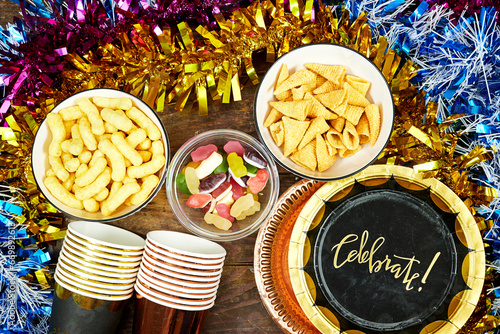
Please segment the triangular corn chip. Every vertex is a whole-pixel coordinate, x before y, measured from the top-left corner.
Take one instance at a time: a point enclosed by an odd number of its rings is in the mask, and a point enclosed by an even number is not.
[[[311,122],[298,147],[299,151],[300,150],[312,140],[314,140],[316,136],[316,134],[322,134],[326,132],[330,129],[330,127],[323,117],[315,117]]]
[[[359,145],[359,138],[355,127],[351,122],[347,121],[344,128],[343,133],[343,142],[345,146],[348,150],[355,150]]]
[[[356,130],[358,134],[359,138],[359,145],[364,144],[370,142],[370,138],[369,125],[368,119],[365,113],[364,112],[356,126]]]
[[[329,142],[331,146],[337,149],[343,149],[346,147],[343,143],[343,136],[341,132],[336,131],[336,130],[331,128],[331,129],[327,131],[325,139]]]
[[[345,124],[345,118],[343,117],[337,117],[339,118],[330,121],[331,126],[339,133],[343,131]]]
[[[371,104],[365,108],[365,112],[368,119],[370,131],[370,145],[373,146],[377,140],[380,130],[380,122],[381,124],[380,116],[380,112],[378,106],[374,104]]]
[[[324,83],[328,81],[327,79],[319,75],[316,78],[316,87],[314,88],[318,88],[321,87]]]
[[[359,77],[350,75],[346,75],[346,82],[357,91],[364,96],[365,96],[371,85],[369,81]]]
[[[280,94],[295,87],[313,82],[315,83],[316,79],[316,74],[306,69],[301,69],[293,74],[276,88],[274,92],[274,95]]]
[[[325,141],[329,155],[335,158],[336,160],[337,149],[335,148],[325,139]],[[326,135],[325,136],[326,138]]]
[[[338,90],[332,91],[327,93],[319,94],[315,96],[318,101],[320,102],[326,107],[333,111],[346,100],[346,93],[347,93],[344,89],[340,89]]]
[[[268,103],[278,111],[285,115],[302,121],[306,119],[309,110],[312,106],[312,102],[305,100],[298,101],[273,101]]]
[[[317,162],[318,172],[322,172],[326,170],[332,166],[336,159],[336,157],[335,156],[331,156],[328,151],[327,145],[321,134],[317,134],[316,137],[316,150]]]
[[[289,78],[289,71],[287,66],[288,65],[284,63],[282,66],[278,75],[277,81],[275,86],[275,90],[280,85],[287,79]],[[284,100],[292,95],[291,91],[287,90],[279,94],[275,94],[276,98],[281,101]]]
[[[306,93],[306,89],[305,85],[303,85],[297,88],[293,88],[291,89],[292,95],[292,97],[294,101],[301,100],[304,98],[304,94]]]
[[[329,80],[339,84],[339,83],[343,81],[343,77],[345,76],[346,70],[345,66],[339,65],[326,65],[314,63],[307,63],[303,65],[310,70],[324,77]]]
[[[334,113],[330,111],[319,102],[313,95],[308,92],[304,95],[304,99],[307,100],[312,100],[312,106],[308,113],[307,117],[322,117],[327,120],[333,120],[339,117]]]
[[[365,97],[365,96],[360,93],[352,87],[349,83],[345,83],[344,88],[346,90],[347,94],[347,98],[348,104],[363,107],[363,108],[369,105],[370,103]]]
[[[341,158],[345,158],[351,156],[360,151],[362,147],[360,146],[359,146],[354,150],[349,150],[345,148],[344,149],[340,149],[339,148],[338,153]]]
[[[312,171],[315,171],[317,165],[316,148],[316,142],[317,141],[313,140],[302,149],[295,152],[290,156],[291,160],[300,165]]]
[[[283,120],[284,134],[284,155],[288,156],[295,151],[308,127],[310,123],[309,121],[298,121],[286,116],[281,119]]]
[[[348,121],[355,125],[359,122],[359,118],[360,118],[364,111],[364,108],[361,107],[348,104],[345,111],[344,110],[344,115],[343,115],[346,119]]]
[[[313,93],[317,95],[318,94],[322,94],[330,92],[335,90],[339,90],[342,89],[341,84],[336,83],[331,81],[326,81],[325,83],[314,90]]]
[[[284,115],[275,109],[273,107],[267,116],[263,124],[265,126],[263,127],[268,127],[272,124],[276,122],[282,118],[282,116]]]
[[[281,146],[283,144],[284,140],[284,132],[283,121],[279,121],[269,126],[269,128],[271,135],[277,146]]]

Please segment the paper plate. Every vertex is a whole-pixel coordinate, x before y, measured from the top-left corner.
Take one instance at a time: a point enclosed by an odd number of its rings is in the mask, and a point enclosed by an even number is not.
[[[280,197],[269,219],[262,225],[256,240],[254,255],[254,266],[256,283],[262,301],[266,309],[276,323],[284,332],[293,333],[320,333],[309,320],[301,309],[293,292],[288,272],[288,246],[292,229],[300,211],[306,202],[324,183],[310,180],[301,180],[285,191]]]
[[[410,168],[377,164],[354,176],[342,180],[328,182],[311,197],[300,212],[290,238],[288,257],[289,274],[294,293],[303,311],[318,330],[324,333],[396,333],[455,333],[462,327],[473,312],[479,298],[484,282],[485,256],[481,237],[475,221],[465,205],[453,191],[435,179],[421,179]]]

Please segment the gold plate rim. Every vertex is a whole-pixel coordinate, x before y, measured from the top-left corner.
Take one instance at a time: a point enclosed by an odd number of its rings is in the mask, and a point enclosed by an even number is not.
[[[293,290],[302,309],[309,319],[321,332],[340,333],[340,327],[330,320],[318,307],[314,306],[314,300],[308,287],[304,270],[304,247],[307,237],[307,233],[316,215],[324,205],[324,201],[327,201],[340,191],[354,184],[355,180],[361,182],[376,178],[387,178],[394,176],[398,180],[410,182],[425,188],[430,188],[432,193],[445,203],[452,212],[459,212],[457,219],[466,238],[468,248],[472,250],[467,257],[469,262],[467,274],[464,278],[467,285],[472,289],[463,291],[455,297],[459,299],[461,306],[456,308],[447,321],[434,322],[424,327],[423,333],[457,332],[467,321],[471,315],[480,297],[484,282],[485,268],[485,259],[484,248],[480,232],[474,219],[467,207],[453,191],[437,179],[424,179],[410,168],[401,166],[385,165],[372,165],[357,174],[341,180],[330,181],[317,190],[304,206],[294,226],[290,240],[288,256],[289,272]]]

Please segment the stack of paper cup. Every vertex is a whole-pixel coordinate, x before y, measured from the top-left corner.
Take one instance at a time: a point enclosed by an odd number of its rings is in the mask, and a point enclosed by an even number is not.
[[[219,284],[226,252],[224,248],[213,242],[192,235],[170,231],[154,231],[148,233],[142,261],[135,286],[137,298],[134,326],[135,333],[163,333],[196,333],[200,331],[207,310],[214,305]]]
[[[132,297],[133,291],[143,254],[145,242],[140,236],[120,228],[100,223],[81,221],[76,221],[69,224],[67,232],[59,257],[55,273],[57,299],[55,296],[50,328],[60,332],[76,333],[74,327],[77,322],[78,333],[113,333],[118,325],[126,300]]]

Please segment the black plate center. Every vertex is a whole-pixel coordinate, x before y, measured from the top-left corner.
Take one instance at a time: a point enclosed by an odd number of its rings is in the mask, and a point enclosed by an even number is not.
[[[327,216],[318,233],[313,252],[315,273],[318,284],[327,301],[342,317],[359,326],[379,331],[399,330],[419,323],[431,315],[443,302],[454,282],[457,265],[457,257],[452,235],[435,205],[408,193],[387,189],[377,189],[364,192],[347,199],[338,206]]]

